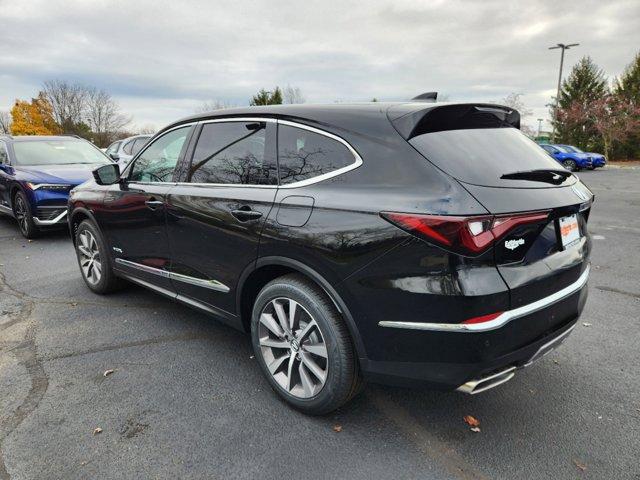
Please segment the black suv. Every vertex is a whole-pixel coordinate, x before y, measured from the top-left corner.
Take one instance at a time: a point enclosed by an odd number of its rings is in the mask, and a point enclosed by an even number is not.
[[[574,327],[586,301],[591,242],[586,226],[594,195],[572,174],[563,169],[538,146],[520,132],[518,112],[495,104],[392,103],[270,106],[225,110],[183,119],[157,133],[121,174],[115,164],[96,169],[93,181],[72,190],[68,218],[82,274],[89,287],[98,294],[113,291],[125,278],[214,316],[233,327],[251,332],[256,358],[273,389],[295,407],[315,415],[333,410],[357,394],[364,380],[403,385],[418,385],[477,393],[509,380],[517,369],[525,367],[559,344]]]

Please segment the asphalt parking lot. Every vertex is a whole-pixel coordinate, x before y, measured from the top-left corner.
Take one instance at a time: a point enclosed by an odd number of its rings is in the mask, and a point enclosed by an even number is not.
[[[151,478],[415,478],[427,479],[538,478],[640,479],[640,333],[640,170],[610,169],[578,174],[597,196],[589,225],[594,237],[590,297],[578,326],[563,346],[501,387],[473,397],[455,393],[404,390],[371,385],[354,401],[331,416],[312,418],[287,408],[270,390],[252,357],[249,338],[205,316],[135,286],[106,298],[91,293],[82,282],[71,243],[62,231],[29,243],[21,237],[11,219],[0,218],[0,479]],[[474,434],[462,420],[466,414],[478,418],[481,431]]]

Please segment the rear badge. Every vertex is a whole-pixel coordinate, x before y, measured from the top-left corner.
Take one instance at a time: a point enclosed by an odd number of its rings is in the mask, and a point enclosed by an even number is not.
[[[514,250],[525,243],[525,240],[522,238],[518,239],[517,239],[505,241],[505,244],[504,244],[507,249]]]

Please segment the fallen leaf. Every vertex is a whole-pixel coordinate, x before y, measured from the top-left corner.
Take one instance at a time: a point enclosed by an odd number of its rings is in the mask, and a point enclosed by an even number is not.
[[[559,362],[559,361],[554,359],[553,362],[557,365],[561,364]]]
[[[76,307],[77,305],[77,303],[76,302],[72,302],[71,305],[72,307]]]
[[[111,374],[115,372],[114,371],[113,369],[109,369],[107,370],[103,373],[104,378],[105,377],[106,377]]]
[[[333,428],[334,432],[341,432],[342,430],[342,426],[338,424],[335,424]]]
[[[476,433],[479,433],[481,431],[479,427],[473,427],[471,428],[470,429],[470,430]]]
[[[593,324],[587,322],[583,322],[583,326],[585,327],[589,327]]]
[[[471,427],[479,427],[480,423],[476,418],[470,415],[467,415],[463,417],[463,420]]]
[[[93,431],[93,435],[96,435],[101,433],[102,431],[103,430],[99,427],[95,427]]]
[[[581,470],[581,471],[585,471],[587,468],[586,466],[580,463],[576,460],[573,460],[573,462],[577,468]]]

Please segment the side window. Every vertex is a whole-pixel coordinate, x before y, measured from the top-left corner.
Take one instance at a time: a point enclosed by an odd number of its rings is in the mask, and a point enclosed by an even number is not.
[[[308,179],[334,171],[354,163],[355,157],[346,146],[334,139],[311,131],[286,125],[278,124],[278,156],[280,176],[280,184],[284,185]]]
[[[171,182],[173,179],[173,174],[183,148],[191,126],[187,126],[173,130],[158,138],[137,158],[131,170],[129,177],[129,181],[146,182]]]
[[[149,140],[149,137],[142,137],[135,140],[132,147],[131,154],[135,156]]]
[[[0,164],[8,164],[9,162],[8,154],[5,143],[4,142],[0,142]]]
[[[132,150],[134,145],[135,139],[133,139],[124,144],[123,148],[123,152],[128,155],[132,155]]]
[[[113,143],[107,148],[106,152],[107,154],[108,155],[114,153],[116,153],[121,143],[122,142],[118,141]]]
[[[206,183],[260,185],[277,183],[277,168],[273,162],[265,161],[266,139],[266,122],[220,122],[204,124],[195,149],[193,158],[186,180],[193,183]]]

